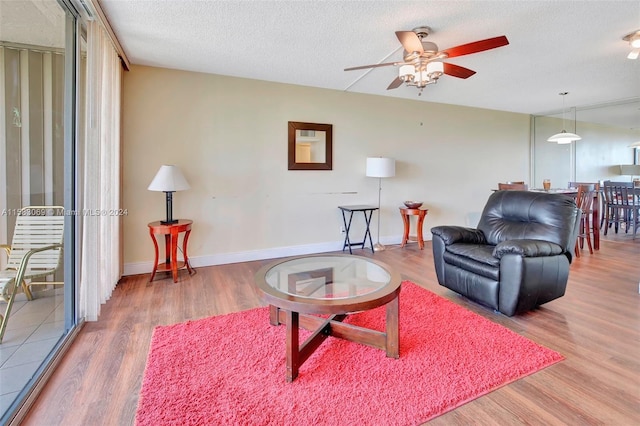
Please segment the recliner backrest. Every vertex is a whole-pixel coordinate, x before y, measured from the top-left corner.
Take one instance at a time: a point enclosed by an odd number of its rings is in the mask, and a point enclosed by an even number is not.
[[[572,252],[578,230],[577,226],[579,219],[580,212],[574,200],[568,195],[528,191],[499,191],[493,193],[489,198],[482,214],[478,227],[484,234],[488,244],[495,245],[503,241],[517,239],[532,239],[548,241],[558,244],[568,252]]]

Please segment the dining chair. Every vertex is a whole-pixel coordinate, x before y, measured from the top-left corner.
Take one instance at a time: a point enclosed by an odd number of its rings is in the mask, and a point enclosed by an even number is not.
[[[582,185],[587,186],[589,190],[593,190],[594,192],[590,210],[590,218],[589,227],[591,236],[593,240],[593,250],[599,250],[599,233],[602,226],[602,218],[604,218],[606,206],[604,202],[604,198],[602,195],[602,187],[600,182],[582,182],[570,181],[568,184],[568,188],[577,188]],[[580,245],[581,249],[583,246],[584,238],[579,238]]]
[[[30,288],[35,285],[52,285],[64,283],[49,281],[35,281],[55,274],[62,265],[62,248],[64,232],[64,219],[63,208],[59,206],[31,206],[20,209],[16,220],[11,245],[5,244],[0,245],[7,253],[8,257],[6,266],[0,273],[0,296],[7,302],[4,315],[0,315],[0,344],[4,336],[12,307],[19,290],[24,292],[28,300],[34,299]]]
[[[607,235],[609,228],[613,226],[617,234],[620,226],[624,225],[626,234],[632,228],[634,240],[640,221],[640,216],[638,212],[640,205],[638,198],[634,190],[632,182],[620,182],[604,181],[603,190],[606,205],[605,214],[604,235]]]
[[[584,247],[584,241],[586,239],[590,254],[593,254],[593,248],[591,236],[594,228],[592,223],[593,213],[593,204],[598,190],[599,184],[587,183],[589,184],[578,184],[570,187],[575,188],[577,186],[578,190],[575,201],[577,206],[581,211],[579,231],[575,246],[575,251],[576,257],[580,257],[582,248]]]
[[[523,182],[521,183],[498,183],[498,189],[501,190],[518,190],[527,191],[528,189],[528,185]]]

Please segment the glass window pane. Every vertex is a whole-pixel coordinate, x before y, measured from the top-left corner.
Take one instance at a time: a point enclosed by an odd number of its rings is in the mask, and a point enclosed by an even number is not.
[[[18,1],[0,1],[0,170],[5,170],[0,175],[0,243],[9,245],[9,250],[0,250],[0,266],[3,270],[21,258],[13,236],[22,233],[27,244],[54,244],[64,231],[55,218],[43,218],[43,214],[55,213],[64,216],[64,210],[36,209],[25,215],[22,208],[28,206],[65,206],[65,133],[72,129],[65,129],[65,102],[70,82],[65,81],[65,31],[68,17],[56,0],[23,0]],[[16,409],[48,358],[66,333],[65,318],[65,307],[63,259],[57,257],[58,250],[52,250],[32,257],[42,263],[45,273],[28,275],[24,285],[14,285],[15,279],[0,278],[0,315],[6,319],[0,350],[0,418]],[[41,240],[36,242],[29,236],[39,232]]]

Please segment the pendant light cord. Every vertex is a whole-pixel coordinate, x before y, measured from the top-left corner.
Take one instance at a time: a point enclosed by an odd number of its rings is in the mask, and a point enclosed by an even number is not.
[[[569,93],[567,92],[561,92],[560,95],[562,96],[563,102],[562,112],[563,118],[563,132],[567,131],[566,130],[566,125],[565,106],[565,96]]]

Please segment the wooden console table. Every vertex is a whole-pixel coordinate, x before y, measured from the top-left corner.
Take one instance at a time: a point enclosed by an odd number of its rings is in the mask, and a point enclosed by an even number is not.
[[[408,241],[417,241],[420,249],[422,250],[424,247],[424,241],[422,232],[424,219],[429,209],[419,209],[421,208],[413,209],[401,207],[400,206],[399,210],[404,223],[404,233],[402,242],[401,247],[404,247]],[[413,215],[418,216],[417,223],[417,237],[409,237],[410,225],[410,216]]]
[[[152,282],[157,272],[172,272],[173,279],[174,283],[177,282],[178,270],[186,268],[190,276],[197,272],[190,266],[187,251],[188,240],[191,230],[192,220],[180,219],[178,222],[170,224],[164,224],[159,221],[152,222],[148,224],[150,235],[154,243],[155,253],[154,265],[150,280]],[[157,241],[155,235],[157,234],[165,236],[165,261],[158,264],[159,254],[159,250]],[[185,233],[182,246],[183,261],[178,261],[177,257],[178,241],[178,235],[183,232]]]

